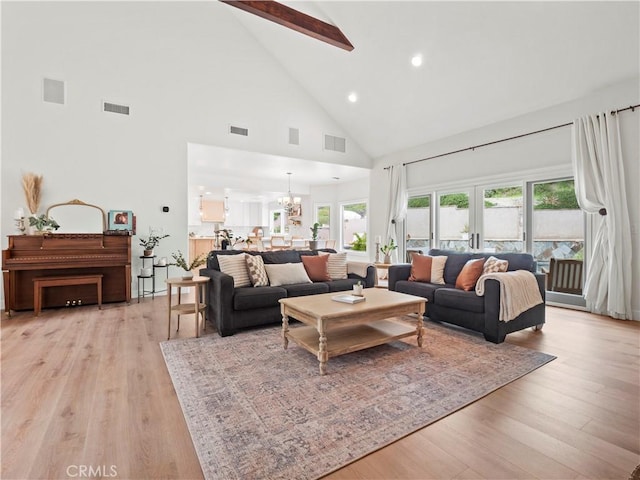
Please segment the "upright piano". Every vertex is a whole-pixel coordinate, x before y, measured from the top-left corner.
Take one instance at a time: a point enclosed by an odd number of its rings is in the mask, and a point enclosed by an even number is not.
[[[70,234],[16,235],[8,236],[8,248],[2,252],[2,263],[5,303],[5,310],[9,316],[12,310],[29,310],[34,308],[33,287],[33,279],[40,276],[102,274],[103,302],[131,302],[131,237],[127,235],[108,235],[96,233],[68,233]],[[97,304],[97,290],[91,285],[50,287],[43,292],[42,307],[56,307],[65,306],[69,300],[79,300],[84,304]]]

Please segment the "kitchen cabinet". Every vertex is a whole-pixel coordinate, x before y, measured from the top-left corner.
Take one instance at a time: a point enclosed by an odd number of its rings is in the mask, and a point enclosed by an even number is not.
[[[226,227],[251,227],[263,225],[262,211],[263,209],[262,203],[258,202],[237,202],[229,201],[229,209],[224,223]]]
[[[215,239],[210,237],[208,238],[189,238],[189,262],[193,261],[198,255],[208,255],[211,250],[214,250],[215,246]],[[197,267],[195,274],[201,268],[206,268],[205,266]]]
[[[221,223],[225,221],[224,203],[223,201],[207,200],[202,200],[202,222],[212,222]]]

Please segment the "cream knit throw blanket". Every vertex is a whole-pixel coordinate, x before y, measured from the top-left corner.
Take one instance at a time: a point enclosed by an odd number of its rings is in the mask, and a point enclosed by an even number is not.
[[[537,305],[543,303],[536,278],[531,272],[523,270],[495,273],[489,273],[481,276],[478,281],[475,288],[477,295],[484,296],[484,284],[487,279],[496,279],[500,284],[500,305],[499,320],[506,322],[515,319],[518,315],[532,307]]]
[[[347,273],[352,273],[364,278],[367,276],[367,271],[368,267],[373,265],[372,263],[351,261],[347,261]]]

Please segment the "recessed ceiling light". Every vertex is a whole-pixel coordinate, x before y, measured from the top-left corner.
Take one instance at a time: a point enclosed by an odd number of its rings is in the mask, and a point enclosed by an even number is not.
[[[348,100],[352,103],[353,103],[357,102],[358,98],[357,94],[355,92],[351,92],[348,96]]]
[[[414,67],[418,67],[422,65],[423,59],[422,55],[420,54],[416,54],[411,58],[411,62]]]

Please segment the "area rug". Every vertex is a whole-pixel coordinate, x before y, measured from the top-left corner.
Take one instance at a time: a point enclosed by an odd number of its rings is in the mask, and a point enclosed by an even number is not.
[[[327,375],[320,376],[317,358],[290,341],[288,350],[283,349],[279,328],[273,327],[242,332],[230,337],[221,338],[216,334],[196,339],[173,340],[161,343],[161,348],[184,414],[206,479],[311,479],[323,476],[419,429],[461,408],[554,359],[553,356],[505,343],[497,345],[488,342],[473,332],[426,322],[423,348],[418,348],[414,341],[400,341],[330,359],[327,365]]]

